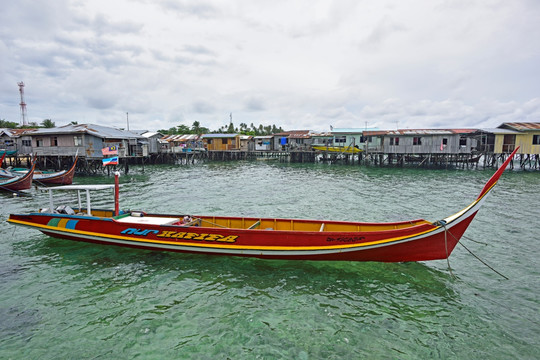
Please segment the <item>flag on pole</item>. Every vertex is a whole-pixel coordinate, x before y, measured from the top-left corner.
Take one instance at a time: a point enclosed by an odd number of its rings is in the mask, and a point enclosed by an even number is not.
[[[118,147],[116,146],[110,146],[102,149],[102,154],[105,155],[117,155],[118,153]]]
[[[103,166],[112,165],[118,165],[118,157],[111,157],[113,158],[102,159],[103,165]]]

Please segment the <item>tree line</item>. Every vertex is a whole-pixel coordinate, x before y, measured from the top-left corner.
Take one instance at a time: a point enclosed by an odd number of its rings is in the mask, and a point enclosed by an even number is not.
[[[0,128],[8,128],[13,129],[20,128],[18,129],[27,128],[53,128],[56,126],[54,122],[50,119],[46,119],[41,122],[41,125],[39,125],[35,122],[28,123],[30,124],[26,126],[21,126],[16,122],[7,121],[4,119],[0,119]]]
[[[252,122],[249,126],[245,123],[240,123],[238,127],[235,126],[232,121],[228,125],[224,125],[217,130],[212,131],[208,128],[201,125],[199,121],[194,121],[191,127],[183,124],[167,129],[157,130],[164,135],[187,134],[196,134],[198,135],[208,133],[236,133],[254,136],[261,136],[274,134],[284,132],[282,128],[275,125],[269,125],[265,126],[261,124],[255,126]],[[53,128],[57,125],[50,119],[44,119],[39,126],[36,122],[32,122],[27,126],[21,126],[17,123],[0,119],[0,128],[9,128],[13,129],[18,128]],[[71,124],[77,124],[77,122],[71,122]]]
[[[261,124],[255,126],[252,122],[249,126],[245,123],[240,123],[238,127],[235,127],[232,121],[227,125],[221,126],[218,130],[212,131],[209,128],[201,126],[200,122],[194,121],[191,127],[183,124],[167,129],[169,130],[163,129],[157,131],[165,135],[186,134],[199,134],[197,135],[208,133],[235,133],[256,136],[261,136],[284,132],[282,128],[275,125],[269,125],[265,126]]]

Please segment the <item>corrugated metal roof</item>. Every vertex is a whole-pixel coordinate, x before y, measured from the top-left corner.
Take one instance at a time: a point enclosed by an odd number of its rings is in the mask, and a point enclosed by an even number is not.
[[[450,135],[454,134],[452,130],[444,129],[399,129],[397,130],[391,130],[369,131],[365,131],[363,135],[368,136],[394,135],[410,136],[419,135]]]
[[[174,142],[183,142],[196,140],[200,137],[196,134],[176,134],[172,135],[167,135],[163,137],[160,139],[161,141]]]
[[[93,124],[70,124],[64,126],[52,128],[39,129],[32,133],[32,135],[42,135],[65,134],[79,134],[86,133],[100,138],[111,139],[116,139],[143,138],[143,137],[130,131],[109,127]]]
[[[238,134],[232,134],[226,133],[224,134],[204,134],[200,137],[203,139],[212,138],[233,138],[239,136]]]
[[[141,134],[140,135],[146,138],[150,138],[156,136],[160,136],[161,138],[162,134],[158,132],[148,131],[146,132],[145,132]]]
[[[309,134],[313,131],[309,130],[290,130],[292,131],[287,131],[279,133],[273,134],[275,136],[293,136]]]
[[[362,133],[366,136],[373,136],[396,135],[406,136],[425,135],[444,135],[463,134],[467,134],[474,133],[477,129],[398,129],[396,130],[387,130],[369,131],[365,131]]]
[[[288,136],[288,138],[293,139],[306,139],[311,138],[311,135],[308,133],[293,133]]]
[[[274,137],[271,135],[266,135],[264,136],[254,136],[254,139],[270,139]]]
[[[480,132],[495,134],[510,134],[508,135],[515,134],[520,134],[520,132],[513,130],[509,129],[497,128],[483,128],[477,130]]]
[[[540,130],[540,122],[513,122],[511,123],[504,123],[498,127],[500,127],[500,128],[504,127],[508,127],[515,130],[522,131]]]
[[[26,129],[28,128],[22,129],[2,128],[0,130],[0,135],[5,134],[10,137],[18,137],[27,133],[32,133],[37,129]]]
[[[469,134],[473,133],[477,131],[477,129],[451,129],[452,132],[458,134]]]
[[[361,134],[367,131],[376,131],[380,129],[376,128],[334,128],[331,132],[334,134],[338,133],[351,134]]]

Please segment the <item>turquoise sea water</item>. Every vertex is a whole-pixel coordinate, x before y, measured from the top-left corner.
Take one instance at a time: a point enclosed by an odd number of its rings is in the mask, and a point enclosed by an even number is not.
[[[540,220],[540,172],[506,172],[465,235],[481,244],[465,239],[461,242],[510,280],[505,280],[486,267],[459,245],[450,258],[452,277],[446,261],[401,264],[259,260],[146,251],[53,239],[33,230],[6,224],[8,213],[31,211],[47,204],[47,194],[31,190],[31,196],[19,198],[0,193],[0,324],[0,359],[118,358],[277,359],[347,359],[368,358],[399,359],[435,358],[450,359],[534,359],[540,355],[540,239],[538,235]],[[159,166],[131,169],[130,175],[121,177],[121,207],[156,212],[382,221],[422,218],[436,221],[462,209],[475,198],[493,171],[403,169],[252,162],[198,164],[194,166]],[[76,177],[76,183],[112,183],[112,177]],[[94,207],[112,208],[112,198],[94,199]]]

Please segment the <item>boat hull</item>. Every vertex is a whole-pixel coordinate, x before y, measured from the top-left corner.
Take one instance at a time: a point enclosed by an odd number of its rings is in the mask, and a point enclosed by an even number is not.
[[[32,180],[35,168],[35,162],[29,171],[23,176],[18,177],[14,177],[5,181],[0,182],[0,189],[4,190],[13,191],[19,191],[23,190],[30,189],[32,184]]]
[[[75,172],[78,157],[77,155],[71,167],[67,170],[62,170],[57,172],[53,172],[49,173],[40,171],[34,171],[33,181],[39,184],[48,185],[68,185],[72,184]],[[18,172],[19,177],[26,174],[29,170],[22,170]]]
[[[417,225],[408,228],[378,231],[338,232],[253,229],[212,228],[203,226],[159,225],[145,224],[126,221],[122,222],[112,219],[74,215],[54,215],[46,214],[10,215],[9,222],[38,229],[48,236],[72,240],[155,250],[275,259],[308,260],[328,260],[401,262],[443,259],[449,256],[476,213],[475,211],[444,227],[421,221]],[[365,227],[365,223],[354,223],[334,222],[339,226],[354,224]],[[249,222],[258,219],[242,219]],[[152,219],[153,215],[147,215],[147,219]],[[155,218],[164,219],[163,215]],[[180,215],[173,219],[181,219]]]
[[[317,146],[313,146],[313,149],[319,151],[331,152],[344,153],[350,153],[348,154],[354,153],[358,153],[362,152],[362,150],[358,148],[354,147],[346,146],[348,147],[337,147]]]

